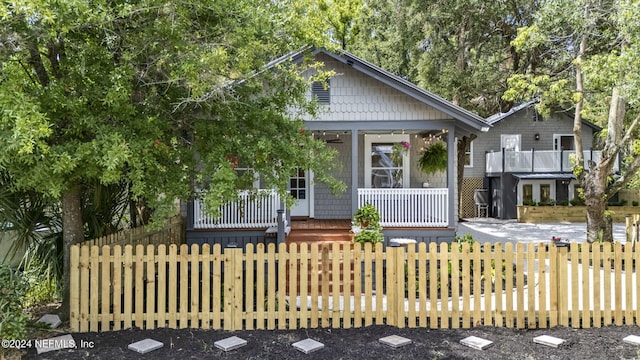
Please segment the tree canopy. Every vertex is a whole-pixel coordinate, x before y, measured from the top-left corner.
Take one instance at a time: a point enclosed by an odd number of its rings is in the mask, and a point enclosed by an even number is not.
[[[153,0],[119,2],[26,0],[0,3],[0,139],[4,151],[0,152],[0,171],[9,176],[8,184],[17,191],[33,191],[54,202],[61,201],[65,249],[83,239],[83,224],[80,213],[83,185],[96,182],[107,185],[125,181],[133,198],[144,199],[160,219],[174,212],[173,201],[199,195],[194,190],[202,190],[211,208],[234,197],[242,182],[233,168],[236,159],[263,176],[284,195],[288,178],[296,167],[311,169],[317,174],[316,180],[327,182],[334,190],[344,187],[328,175],[332,152],[303,131],[301,122],[289,114],[291,109],[313,114],[316,106],[304,97],[309,81],[302,78],[298,66],[285,62],[268,70],[263,67],[270,61],[304,45],[324,43],[321,35],[307,28],[307,18],[300,16],[301,8],[293,1],[265,2],[252,0],[180,2]]]
[[[533,59],[526,72],[514,75],[509,81],[510,89],[505,94],[505,98],[512,99],[538,97],[541,101],[538,108],[541,113],[548,114],[552,111],[567,111],[574,114],[574,139],[576,151],[576,166],[574,172],[581,184],[587,207],[588,241],[601,240],[612,241],[611,219],[606,216],[606,203],[617,191],[628,184],[640,168],[640,144],[638,128],[640,124],[639,102],[640,56],[638,44],[640,33],[637,21],[640,11],[637,1],[625,0],[598,2],[586,0],[544,2],[533,23],[518,30],[518,36],[513,42],[520,52]],[[604,130],[599,139],[602,155],[598,161],[584,165],[581,127],[583,118],[602,126]],[[622,161],[621,177],[611,177],[614,164],[620,157]]]

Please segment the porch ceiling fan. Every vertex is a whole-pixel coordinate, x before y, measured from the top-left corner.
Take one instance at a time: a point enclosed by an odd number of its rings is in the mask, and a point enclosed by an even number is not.
[[[342,139],[338,138],[334,138],[336,139],[323,139],[324,142],[328,144],[343,144],[343,143]]]

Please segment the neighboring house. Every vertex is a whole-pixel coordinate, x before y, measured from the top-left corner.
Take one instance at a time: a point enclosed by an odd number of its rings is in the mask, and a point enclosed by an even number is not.
[[[561,113],[555,113],[549,118],[542,118],[535,109],[535,101],[531,101],[515,107],[505,113],[496,114],[486,119],[492,127],[488,133],[479,134],[468,150],[471,156],[465,171],[463,183],[463,200],[462,211],[463,217],[472,217],[477,215],[473,194],[476,189],[486,189],[488,197],[488,214],[481,214],[503,219],[516,219],[516,206],[533,202],[543,202],[567,203],[577,196],[578,184],[572,172],[572,159],[574,155],[573,116]],[[601,152],[593,150],[593,135],[603,129],[591,123],[583,120],[582,131],[585,167],[589,159],[598,160]]]
[[[333,196],[325,185],[314,183],[314,175],[301,169],[290,181],[290,193],[299,201],[290,211],[290,218],[337,219],[350,220],[358,207],[369,202],[377,207],[381,214],[386,241],[391,237],[410,237],[422,242],[454,240],[457,219],[456,172],[455,137],[489,130],[489,126],[482,118],[451,103],[401,78],[346,52],[334,53],[321,48],[292,54],[279,60],[299,62],[308,51],[325,65],[325,70],[334,70],[336,75],[330,79],[328,88],[315,83],[309,91],[309,96],[314,96],[326,108],[318,117],[305,119],[305,128],[338,152],[338,160],[342,168],[333,175],[347,185],[347,192]],[[246,199],[222,208],[222,218],[213,220],[202,212],[202,205],[198,201],[188,204],[187,237],[188,243],[207,243],[234,244],[238,246],[265,241],[265,231],[274,230],[281,201],[275,194],[259,200]],[[430,134],[440,136],[448,146],[448,171],[430,176],[419,171],[417,163],[424,137]],[[394,144],[399,145],[409,143],[409,150],[405,153],[394,152]]]

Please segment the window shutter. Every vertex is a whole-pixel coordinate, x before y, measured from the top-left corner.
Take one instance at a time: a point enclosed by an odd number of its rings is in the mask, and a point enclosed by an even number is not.
[[[330,103],[330,95],[329,82],[327,79],[326,88],[325,90],[325,85],[321,82],[313,82],[312,87],[312,94],[320,104],[329,105]]]

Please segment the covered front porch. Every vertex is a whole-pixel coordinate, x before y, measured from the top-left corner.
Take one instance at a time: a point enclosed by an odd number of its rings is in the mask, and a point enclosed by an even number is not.
[[[447,188],[408,188],[390,189],[358,188],[357,193],[357,208],[368,203],[374,205],[381,214],[381,226],[386,227],[405,227],[412,228],[447,227],[449,223],[449,193]],[[265,229],[278,226],[278,210],[285,214],[280,197],[274,190],[261,190],[261,195],[255,195],[245,191],[241,192],[239,201],[229,203],[221,207],[219,217],[214,217],[206,212],[203,204],[198,200],[193,200],[192,229]]]

